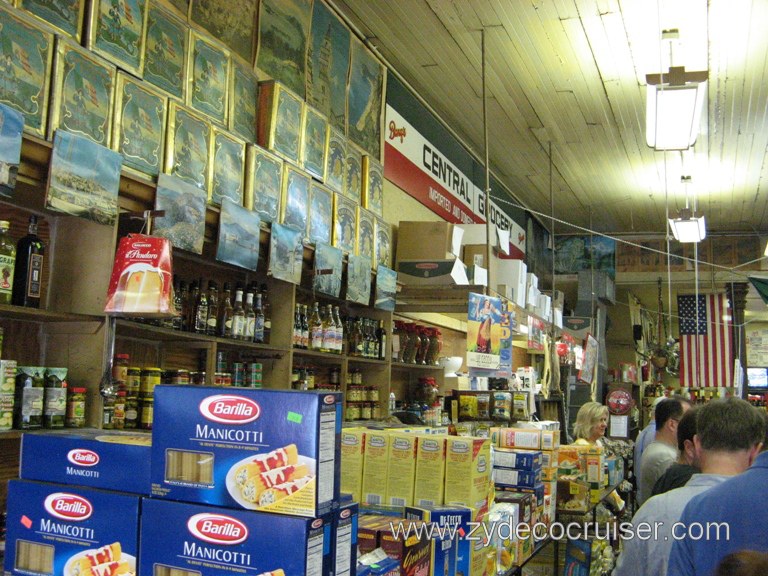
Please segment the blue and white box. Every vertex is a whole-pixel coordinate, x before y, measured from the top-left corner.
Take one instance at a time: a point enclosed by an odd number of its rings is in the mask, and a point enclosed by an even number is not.
[[[354,576],[357,563],[357,539],[359,507],[358,503],[349,501],[341,504],[339,509],[333,513],[333,522],[331,536],[332,540],[331,547],[331,576]]]
[[[138,537],[140,496],[55,484],[51,484],[22,480],[10,480],[8,494],[5,575],[17,576],[66,575],[95,576],[99,574],[137,574]]]
[[[85,430],[76,432],[69,430],[60,432],[25,433],[22,437],[20,475],[22,479],[68,484],[147,495],[150,491],[150,457],[151,435],[139,433],[124,433],[100,430]]]
[[[405,508],[405,519],[420,520],[432,524],[432,544],[431,571],[430,576],[450,576],[461,573],[467,575],[471,574],[471,542],[468,538],[471,531],[472,509],[461,506],[417,506]]]
[[[261,389],[225,389],[213,387],[161,385],[155,388],[155,396],[151,469],[151,496],[228,507],[311,517],[322,516],[337,507],[340,477],[341,394]]]
[[[540,471],[542,467],[543,458],[542,451],[501,448],[493,447],[492,454],[493,467],[511,468],[520,470],[535,471]]]
[[[170,574],[183,574],[201,576],[219,576],[226,573],[255,575],[290,576],[321,576],[324,563],[324,519],[271,514],[154,499],[146,499],[143,504],[141,523],[141,549],[139,573],[144,576],[166,576]]]
[[[508,487],[516,487],[534,489],[537,485],[542,483],[541,472],[541,468],[537,471],[531,471],[508,468],[494,467],[492,471],[492,480],[497,486]]]

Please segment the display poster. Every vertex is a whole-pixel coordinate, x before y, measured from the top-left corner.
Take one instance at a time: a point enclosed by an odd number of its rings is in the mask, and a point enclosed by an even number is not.
[[[6,105],[0,104],[0,196],[11,196],[15,185],[19,166],[22,141],[22,134],[24,126],[24,118],[22,114]]]
[[[337,298],[340,297],[343,259],[343,252],[339,249],[324,243],[320,242],[316,244],[315,252],[313,276],[313,290]]]
[[[500,357],[499,367],[495,375],[496,377],[503,378],[511,376],[512,372],[512,337],[514,328],[516,323],[515,318],[514,306],[509,302],[502,302],[503,309],[501,315]]]
[[[545,325],[543,320],[528,315],[528,340],[527,345],[529,350],[533,350],[541,352],[544,352],[544,347]]]
[[[752,367],[768,367],[768,324],[761,327],[753,328],[748,328],[746,334],[746,354],[747,366]]]
[[[394,311],[396,300],[396,284],[397,274],[394,270],[382,265],[377,266],[375,299],[374,308],[389,311]]]
[[[176,176],[161,173],[158,178],[155,205],[156,210],[165,212],[164,216],[155,219],[153,234],[170,239],[174,248],[186,250],[198,254],[202,254],[204,240],[206,205],[206,192]]]
[[[369,304],[371,293],[371,262],[370,258],[350,254],[348,258],[347,279],[346,300],[365,305]]]
[[[593,336],[589,335],[588,334],[584,348],[582,365],[578,375],[578,380],[591,384],[594,380],[595,370],[598,359],[599,343]]]
[[[489,370],[497,370],[500,366],[501,337],[503,332],[502,325],[502,313],[503,309],[501,299],[476,293],[470,293],[468,307],[467,346],[467,366]]]
[[[270,244],[269,273],[275,278],[299,285],[301,280],[303,253],[302,233],[289,227],[274,222],[271,227]]]
[[[260,234],[261,220],[257,212],[249,210],[237,204],[230,199],[226,197],[222,199],[216,260],[229,263],[254,271],[257,269],[260,250]]]

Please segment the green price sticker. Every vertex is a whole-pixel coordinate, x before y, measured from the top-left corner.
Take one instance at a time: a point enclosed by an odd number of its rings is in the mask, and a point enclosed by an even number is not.
[[[303,417],[301,414],[293,412],[288,412],[287,416],[287,420],[291,422],[301,424],[303,419]]]

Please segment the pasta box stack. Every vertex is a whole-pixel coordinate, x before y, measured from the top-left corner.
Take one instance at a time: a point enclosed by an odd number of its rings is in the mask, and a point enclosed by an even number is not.
[[[291,576],[349,572],[356,506],[339,504],[340,468],[341,394],[257,389],[162,385],[155,388],[155,405],[151,459],[151,498],[144,502],[142,511],[140,573],[164,576],[157,567],[179,576],[193,573],[204,576],[233,571]],[[336,550],[337,537],[343,542],[344,550]]]

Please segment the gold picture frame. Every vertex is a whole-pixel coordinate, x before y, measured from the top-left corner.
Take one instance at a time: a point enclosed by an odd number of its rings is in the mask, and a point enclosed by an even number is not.
[[[325,178],[327,149],[328,151],[329,123],[327,117],[311,106],[305,105],[302,122],[301,163],[303,169],[322,182]]]
[[[11,3],[24,10],[39,20],[44,22],[75,41],[79,44],[82,39],[86,0],[66,0],[56,4],[56,9],[51,8],[55,0],[17,0]]]
[[[145,31],[143,70],[143,79],[151,83],[182,103],[185,103],[187,61],[189,37],[187,24],[163,3],[153,2],[149,5],[147,25]]]
[[[165,160],[165,173],[177,176],[183,180],[198,187],[207,192],[210,188],[211,168],[211,126],[208,120],[190,109],[171,100],[169,107],[166,139]]]
[[[70,132],[86,137],[103,146],[110,148],[115,86],[116,68],[109,65],[96,55],[72,43],[62,37],[57,37],[54,65],[54,94],[48,131],[48,139],[52,139],[56,129],[61,127]]]
[[[348,141],[347,141],[344,172],[344,187],[343,192],[346,197],[351,199],[362,205],[363,175],[362,166],[363,152],[360,148]]]
[[[357,203],[341,194],[335,192],[334,199],[333,236],[332,241],[333,246],[341,249],[348,254],[355,254],[357,231]]]
[[[362,161],[362,203],[364,207],[372,212],[379,217],[383,217],[384,195],[384,176],[383,165],[370,155],[364,155]]]
[[[90,0],[88,33],[86,47],[123,69],[141,78],[145,53],[143,45],[146,37],[146,27],[149,10],[148,0]]]
[[[230,131],[244,139],[249,143],[255,143],[257,138],[257,110],[258,88],[258,75],[249,67],[244,65],[237,59],[232,58],[231,68],[229,96],[229,111],[228,126]]]
[[[383,219],[376,217],[376,240],[375,245],[376,261],[381,265],[390,268],[392,267],[392,226]]]
[[[168,100],[166,96],[149,84],[136,79],[130,75],[123,72],[118,72],[116,89],[112,141],[112,149],[123,154],[123,166],[126,170],[154,177],[162,171],[165,148],[166,126],[168,111]]]
[[[257,143],[268,150],[298,165],[300,161],[302,123],[304,102],[280,83],[275,81],[259,82],[259,98],[257,132]]]
[[[213,130],[211,159],[212,163],[209,203],[220,206],[224,197],[228,198],[238,205],[243,206],[244,200],[245,142],[234,135],[214,126]]]
[[[375,253],[376,235],[376,217],[372,212],[358,205],[357,212],[356,255],[368,257],[371,263],[372,269],[376,268],[377,262]]]
[[[346,161],[346,151],[347,141],[342,132],[335,127],[331,126],[329,130],[328,145],[326,157],[325,184],[332,190],[337,193],[344,193],[344,180]]]
[[[329,188],[318,182],[313,180],[310,186],[310,202],[308,236],[310,242],[315,244],[322,243],[330,245],[332,241],[333,229],[333,198],[334,194]]]
[[[222,126],[227,126],[228,100],[228,93],[230,86],[230,80],[231,58],[229,50],[206,35],[190,29],[188,42],[189,54],[187,61],[187,105],[201,113],[205,114],[210,120]]]
[[[285,162],[283,180],[283,191],[281,201],[281,212],[280,223],[302,233],[302,238],[307,236],[309,213],[310,189],[311,175]]]
[[[247,145],[247,160],[245,194],[245,207],[258,213],[261,219],[270,223],[279,221],[280,213],[284,167],[284,161],[279,157],[256,145]]]

